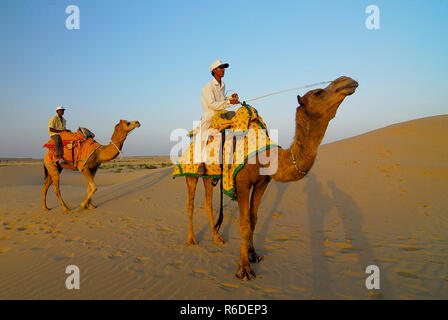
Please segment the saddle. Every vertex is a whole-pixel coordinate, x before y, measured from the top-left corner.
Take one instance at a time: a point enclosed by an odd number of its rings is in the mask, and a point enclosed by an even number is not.
[[[64,167],[74,170],[78,169],[81,171],[93,152],[101,145],[94,140],[95,135],[93,132],[86,128],[79,127],[76,132],[63,132],[59,134],[61,138],[63,146],[63,156],[62,156]],[[51,138],[43,147],[49,149],[44,158],[45,163],[52,168],[57,168],[59,163],[60,158],[56,157],[54,151],[55,143]]]
[[[206,147],[207,160],[205,164],[206,168],[206,175],[197,175],[199,164],[194,158],[195,148],[195,141],[194,137],[199,131],[198,127],[190,133],[191,141],[189,148],[183,153],[175,167],[172,174],[173,178],[183,176],[192,176],[212,179],[212,183],[222,179],[222,192],[227,195],[233,200],[237,200],[236,187],[235,179],[238,173],[247,163],[249,159],[255,157],[261,152],[268,149],[279,147],[277,143],[271,141],[269,137],[266,125],[256,109],[249,105],[243,104],[236,112],[220,111],[211,120],[210,128],[215,129],[218,134],[210,135]]]

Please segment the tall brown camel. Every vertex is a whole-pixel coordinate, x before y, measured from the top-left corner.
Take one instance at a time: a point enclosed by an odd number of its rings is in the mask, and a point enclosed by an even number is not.
[[[289,149],[274,148],[263,151],[264,156],[277,161],[277,171],[270,175],[260,175],[260,168],[270,166],[260,164],[257,157],[256,164],[247,164],[240,170],[235,179],[240,217],[239,221],[241,239],[239,265],[236,274],[236,278],[248,280],[255,278],[255,273],[251,270],[250,262],[255,263],[261,261],[254,248],[253,236],[257,220],[257,214],[261,199],[271,178],[279,182],[287,182],[301,180],[311,168],[315,160],[318,148],[323,138],[329,123],[335,116],[338,108],[346,96],[353,94],[358,86],[357,82],[350,78],[343,76],[333,81],[324,89],[317,89],[309,91],[302,97],[298,96],[299,108],[297,106],[295,120],[296,124],[294,139]],[[193,231],[193,215],[195,194],[198,178],[191,176],[186,176],[188,191],[187,208],[189,220],[189,227],[187,245],[198,244]],[[205,207],[210,223],[215,243],[223,244],[224,240],[218,233],[219,226],[215,226],[213,216],[212,201],[213,187],[210,179],[203,178],[205,190]]]
[[[82,209],[92,209],[96,208],[91,201],[92,196],[97,190],[94,180],[95,175],[99,166],[103,163],[112,160],[117,157],[121,150],[124,142],[130,132],[134,129],[140,127],[140,123],[136,121],[119,120],[121,121],[116,125],[112,136],[111,141],[108,145],[101,146],[92,153],[82,170],[82,173],[87,181],[87,196],[81,204]],[[46,200],[47,190],[53,182],[54,187],[54,191],[60,202],[65,213],[70,210],[65,203],[62,198],[59,186],[59,181],[60,171],[49,168],[44,162],[45,180],[44,184],[42,187],[42,196],[43,200],[42,209],[47,212],[49,209],[46,204]],[[76,167],[64,166],[73,170],[77,170]]]

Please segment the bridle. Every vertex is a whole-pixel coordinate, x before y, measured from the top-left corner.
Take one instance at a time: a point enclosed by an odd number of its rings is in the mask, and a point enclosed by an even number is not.
[[[292,162],[295,168],[299,174],[303,174],[304,176],[308,174],[308,171],[303,171],[298,168],[297,165],[292,149],[291,147],[290,152],[291,152]]]

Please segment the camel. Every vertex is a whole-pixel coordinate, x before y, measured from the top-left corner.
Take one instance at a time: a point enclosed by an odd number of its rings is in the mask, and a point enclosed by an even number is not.
[[[130,132],[136,128],[140,127],[140,123],[136,121],[119,120],[121,121],[116,125],[111,138],[111,142],[107,145],[103,145],[96,149],[91,155],[84,166],[81,172],[87,181],[87,196],[81,204],[81,208],[86,209],[93,209],[97,207],[92,203],[91,199],[93,195],[97,190],[94,180],[95,175],[99,166],[103,163],[112,160],[117,157],[121,150],[125,140]],[[42,207],[43,211],[48,211],[49,209],[46,204],[46,200],[47,190],[53,182],[54,187],[54,191],[60,202],[65,212],[71,211],[70,210],[62,198],[59,186],[59,177],[63,167],[74,170],[78,169],[72,165],[62,164],[59,170],[54,170],[44,163],[45,181],[42,187],[42,194],[43,202]]]
[[[351,78],[343,76],[333,81],[324,89],[315,89],[308,92],[302,97],[297,96],[299,106],[296,110],[295,123],[295,137],[289,149],[276,148],[264,151],[266,156],[278,162],[277,171],[269,175],[260,175],[260,168],[265,167],[257,160],[255,164],[246,164],[237,175],[235,180],[238,199],[240,236],[241,234],[240,254],[238,268],[236,272],[236,277],[242,280],[250,280],[255,278],[255,274],[250,267],[250,263],[256,263],[261,261],[262,257],[258,256],[255,250],[253,238],[260,202],[271,178],[279,182],[288,182],[300,180],[310,171],[316,158],[318,148],[323,138],[330,121],[335,117],[338,108],[344,99],[355,92],[358,83]],[[186,176],[186,181],[188,189],[187,207],[189,222],[187,245],[193,245],[199,244],[193,232],[193,222],[194,200],[198,177]],[[203,178],[205,190],[205,207],[209,220],[215,243],[222,244],[226,241],[218,234],[219,224],[214,224],[212,204],[213,187],[210,178]],[[272,157],[274,151],[278,157]],[[221,215],[217,221],[222,221]]]

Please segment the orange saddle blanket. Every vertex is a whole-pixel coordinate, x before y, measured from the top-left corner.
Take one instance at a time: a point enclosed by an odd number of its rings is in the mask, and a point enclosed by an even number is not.
[[[85,139],[84,135],[79,130],[76,132],[63,132],[59,134],[63,143],[63,154],[62,158],[64,161],[72,163],[74,167],[81,171],[88,160],[96,149],[98,149],[101,145],[92,138]],[[53,169],[57,169],[57,162],[60,160],[54,155],[53,149],[55,145],[54,141],[51,138],[43,147],[49,149],[44,157],[44,162],[46,166]]]

